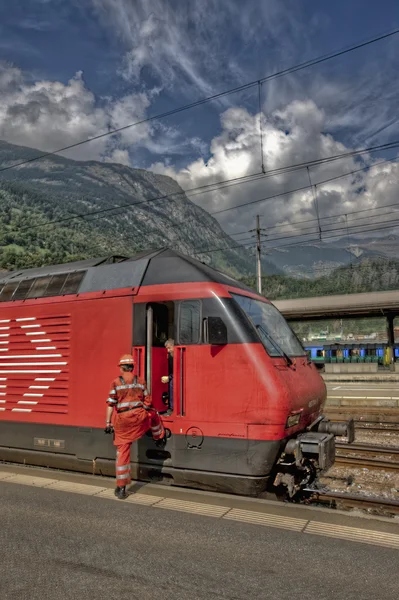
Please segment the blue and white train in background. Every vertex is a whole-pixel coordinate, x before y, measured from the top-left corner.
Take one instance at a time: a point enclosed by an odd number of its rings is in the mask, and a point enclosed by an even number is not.
[[[387,343],[380,342],[371,343],[359,341],[327,341],[323,341],[305,342],[303,345],[310,359],[317,365],[322,367],[327,363],[377,363],[381,365],[385,364],[387,349]],[[395,362],[399,360],[399,344],[394,347]]]

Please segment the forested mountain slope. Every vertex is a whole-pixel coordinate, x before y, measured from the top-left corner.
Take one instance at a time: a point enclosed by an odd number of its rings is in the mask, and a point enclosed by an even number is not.
[[[82,162],[53,155],[0,173],[0,268],[10,269],[65,262],[109,254],[134,255],[138,252],[167,246],[181,251],[236,276],[251,272],[254,267],[254,259],[246,249],[227,249],[237,245],[222,229],[216,220],[205,211],[189,200],[178,184],[169,177],[119,164],[92,161]],[[19,162],[36,157],[42,153],[37,150],[13,145],[0,141],[0,169]],[[197,254],[201,250],[212,249],[226,247],[223,251]],[[125,205],[134,205],[112,211],[106,209]],[[267,264],[269,272],[278,272],[277,268]],[[79,215],[94,213],[92,217],[80,218]]]

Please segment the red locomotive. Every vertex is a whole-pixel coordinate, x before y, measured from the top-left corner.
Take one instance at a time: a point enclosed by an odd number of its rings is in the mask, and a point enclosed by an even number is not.
[[[132,352],[136,362],[136,373],[146,379],[156,409],[165,413],[168,385],[160,379],[169,372],[165,340],[175,339],[173,360],[174,410],[162,419],[171,434],[163,450],[156,447],[151,437],[144,437],[132,448],[132,474],[135,479],[163,481],[178,485],[250,495],[260,494],[270,483],[287,488],[290,497],[313,479],[318,471],[330,468],[335,458],[334,435],[347,435],[353,441],[353,422],[342,424],[328,422],[321,414],[326,395],[324,383],[284,318],[270,302],[233,279],[193,259],[167,249],[130,258],[114,257],[7,273],[0,282],[0,459],[109,475],[114,474],[114,448],[109,437],[103,434],[105,407],[110,381],[115,377],[117,361],[122,353]]]

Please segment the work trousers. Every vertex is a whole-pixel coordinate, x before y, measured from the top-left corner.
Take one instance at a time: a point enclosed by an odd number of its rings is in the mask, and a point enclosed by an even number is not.
[[[119,487],[123,487],[130,484],[131,480],[131,473],[130,456],[132,443],[143,436],[148,430],[147,428],[139,437],[136,436],[132,439],[121,443],[117,443],[117,431],[116,429],[115,444],[117,449],[116,454],[116,485]],[[161,420],[158,413],[154,410],[149,410],[148,413],[149,423],[153,439],[156,440],[163,438],[165,431]]]

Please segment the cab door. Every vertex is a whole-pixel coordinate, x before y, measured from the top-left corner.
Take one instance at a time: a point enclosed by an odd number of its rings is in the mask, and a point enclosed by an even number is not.
[[[147,385],[151,394],[153,406],[161,413],[165,412],[168,408],[168,383],[162,383],[161,378],[169,375],[168,353],[165,347],[165,342],[174,336],[174,302],[166,302],[164,303],[152,303],[146,306],[146,335],[145,358],[145,364]]]

